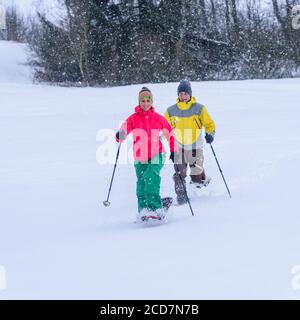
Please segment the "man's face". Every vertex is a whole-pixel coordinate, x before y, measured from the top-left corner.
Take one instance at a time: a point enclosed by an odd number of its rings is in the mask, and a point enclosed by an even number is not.
[[[186,92],[180,92],[178,98],[179,96],[179,100],[183,102],[188,102],[191,98],[191,96]]]

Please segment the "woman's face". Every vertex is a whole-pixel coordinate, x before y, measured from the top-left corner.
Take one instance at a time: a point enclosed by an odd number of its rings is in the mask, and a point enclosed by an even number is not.
[[[143,97],[141,101],[140,100],[140,105],[143,110],[146,111],[150,109],[152,105],[150,97]]]

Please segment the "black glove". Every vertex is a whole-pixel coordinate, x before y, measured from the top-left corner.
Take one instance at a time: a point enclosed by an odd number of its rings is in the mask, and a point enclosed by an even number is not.
[[[118,142],[123,142],[125,140],[126,136],[126,134],[124,130],[120,131],[119,130],[116,134],[116,139],[120,141]]]
[[[207,143],[211,144],[214,140],[214,135],[206,133],[205,135],[205,139]]]
[[[175,153],[173,152],[171,152],[169,160],[170,159],[174,164],[174,159]]]

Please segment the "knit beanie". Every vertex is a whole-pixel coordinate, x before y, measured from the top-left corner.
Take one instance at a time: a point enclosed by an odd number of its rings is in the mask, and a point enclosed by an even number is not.
[[[142,88],[139,93],[139,103],[145,98],[151,99],[150,100],[152,104],[153,101],[153,97],[151,92],[150,89],[149,89],[146,87],[142,87]]]
[[[188,80],[184,79],[185,80],[181,80],[178,86],[177,90],[177,94],[179,97],[179,93],[181,92],[185,92],[188,93],[192,98],[192,91],[190,82]]]

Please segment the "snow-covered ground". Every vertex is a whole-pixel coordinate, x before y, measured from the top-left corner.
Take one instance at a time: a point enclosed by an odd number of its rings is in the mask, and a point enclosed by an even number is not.
[[[26,64],[27,60],[28,49],[24,44],[20,44],[12,42],[8,42],[0,41],[0,85],[11,83],[31,83],[32,73],[30,69]]]
[[[271,298],[300,299],[299,273],[292,273],[292,268],[300,264],[299,168],[300,152],[300,79],[193,83],[193,94],[206,105],[217,126],[216,138],[213,145],[233,196],[229,198],[210,148],[205,147],[205,161],[207,173],[213,178],[212,183],[198,197],[189,190],[195,217],[191,216],[188,206],[172,207],[169,212],[168,223],[157,227],[144,227],[133,222],[136,210],[135,175],[132,164],[119,164],[111,194],[111,207],[105,208],[101,202],[106,199],[113,164],[99,165],[96,160],[96,153],[102,142],[96,140],[97,132],[105,128],[116,130],[120,122],[133,111],[141,85],[105,89],[97,88],[65,88],[32,84],[19,64],[24,48],[12,43],[0,42],[0,178],[0,265],[6,269],[6,290],[0,290],[0,299],[14,298],[87,299],[150,299]],[[161,113],[175,101],[177,83],[148,85],[153,91],[156,109]],[[162,171],[162,195],[173,195],[172,166],[167,163]]]

